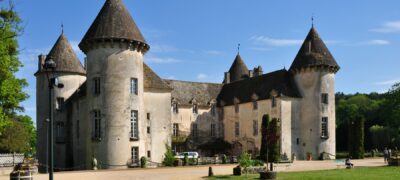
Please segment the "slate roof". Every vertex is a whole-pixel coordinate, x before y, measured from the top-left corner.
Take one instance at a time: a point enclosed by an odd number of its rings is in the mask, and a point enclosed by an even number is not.
[[[162,89],[171,90],[171,89],[168,85],[168,84],[163,81],[149,66],[144,63],[143,62],[144,80],[144,88],[149,88]]]
[[[246,65],[243,60],[239,54],[237,54],[237,55],[229,70],[230,76],[230,82],[232,82],[248,78],[249,71]]]
[[[85,75],[86,71],[80,62],[75,53],[73,49],[63,32],[59,37],[47,56],[48,57],[52,57],[56,64],[55,72],[64,72],[75,73]],[[42,69],[35,73],[35,75],[41,72],[45,72],[44,68],[39,68]]]
[[[86,42],[96,40],[107,39],[128,40],[141,42],[147,44],[142,34],[131,16],[122,1],[123,0],[106,0],[106,1],[101,10],[87,32],[82,40],[79,45],[81,49],[85,47],[84,44]]]
[[[173,90],[172,89],[171,96],[172,98],[176,99],[179,105],[191,105],[193,98],[195,99],[199,106],[209,106],[210,101],[212,100],[216,100],[217,97],[223,85],[224,84],[208,83],[196,82],[192,82],[173,80],[164,80]]]
[[[286,69],[280,70],[243,80],[224,85],[217,99],[220,106],[222,100],[225,105],[234,105],[234,98],[236,98],[242,103],[249,102],[253,101],[252,97],[254,93],[258,96],[258,100],[269,99],[271,96],[271,91],[274,90],[278,93],[278,96],[297,97],[301,97],[294,80],[292,73],[288,72]]]
[[[339,66],[330,52],[320,37],[318,33],[314,27],[312,27],[309,32],[301,47],[292,64],[290,68],[291,71],[298,70],[309,67],[326,67],[333,68],[336,72],[340,68]]]

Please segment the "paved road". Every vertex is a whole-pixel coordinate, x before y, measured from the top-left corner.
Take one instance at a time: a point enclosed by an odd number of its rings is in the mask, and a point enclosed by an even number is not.
[[[208,174],[208,166],[192,166],[190,167],[167,168],[143,169],[108,170],[92,171],[85,171],[65,172],[55,173],[55,180],[90,180],[92,179],[99,180],[164,180],[162,179],[171,180],[183,180],[200,179]],[[276,166],[276,171],[303,171],[318,170],[329,169],[344,168],[344,166],[338,167],[336,161],[332,160],[333,161],[297,161],[291,164],[280,164]],[[374,159],[352,160],[356,167],[379,166],[383,166],[385,165],[382,158],[376,158]],[[215,175],[221,175],[232,174],[232,170],[235,165],[213,165],[213,170]],[[48,175],[44,174],[34,175],[34,180],[44,180],[48,179]],[[8,180],[9,176],[0,176],[0,180]]]

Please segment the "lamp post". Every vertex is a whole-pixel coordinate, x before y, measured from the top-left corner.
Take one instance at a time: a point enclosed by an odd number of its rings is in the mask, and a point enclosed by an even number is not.
[[[44,67],[48,81],[48,86],[49,94],[48,98],[49,102],[49,116],[48,121],[49,119],[48,128],[48,143],[47,141],[48,149],[48,164],[49,180],[53,180],[54,164],[54,151],[53,146],[54,148],[53,133],[53,127],[54,123],[53,112],[53,105],[52,101],[53,97],[53,91],[54,87],[63,88],[63,84],[59,83],[57,77],[50,77],[50,75],[54,75],[54,71],[56,67],[56,64],[51,56],[50,56],[45,60]]]

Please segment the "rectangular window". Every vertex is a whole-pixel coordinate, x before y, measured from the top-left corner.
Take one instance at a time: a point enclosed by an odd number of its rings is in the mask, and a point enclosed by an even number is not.
[[[147,157],[150,158],[151,158],[151,151],[147,151]]]
[[[210,133],[211,137],[215,137],[216,135],[216,124],[211,124],[211,128],[210,131],[211,129]]]
[[[177,114],[178,112],[179,114],[178,103],[174,103],[172,104],[173,110],[173,112]]]
[[[138,80],[135,78],[131,78],[130,91],[131,94],[137,95],[138,93]]]
[[[193,104],[193,113],[197,114],[198,112],[198,105],[197,104]]]
[[[147,120],[150,120],[150,113],[147,113]]]
[[[235,122],[235,137],[239,137],[240,133],[239,124],[239,122]]]
[[[100,140],[101,136],[101,114],[100,110],[94,110],[93,113],[93,130],[92,135],[94,139],[99,140]]]
[[[321,126],[321,137],[326,138],[328,137],[328,118],[326,117],[322,117]]]
[[[258,134],[258,121],[257,120],[253,120],[253,136],[257,136]]]
[[[65,134],[63,133],[65,133],[64,124],[63,122],[56,122],[56,142],[61,143],[65,142],[64,141]]]
[[[239,104],[237,103],[235,103],[234,107],[235,105],[235,113],[239,113]]]
[[[76,136],[78,140],[80,137],[80,122],[78,119],[76,122]]]
[[[326,104],[328,104],[328,94],[326,93],[322,93],[321,96],[321,103]]]
[[[100,77],[96,77],[93,79],[94,83],[94,94],[100,94],[101,85],[100,84]]]
[[[258,108],[258,102],[257,101],[253,101],[253,110],[257,110]]]
[[[276,107],[277,103],[276,102],[276,97],[274,96],[272,96],[271,101],[271,105],[272,107]]]
[[[175,137],[179,136],[179,124],[178,123],[174,123],[173,126],[173,136]]]
[[[138,120],[138,111],[136,110],[131,110],[131,129],[130,138],[134,140],[135,140],[139,139],[139,135]]]
[[[151,134],[151,130],[150,126],[147,126],[147,133],[150,134]]]
[[[61,111],[63,110],[64,106],[64,98],[60,97],[57,97],[56,100],[57,101],[56,106],[56,110]]]
[[[192,137],[196,138],[198,135],[198,125],[195,123],[193,123],[192,126]]]
[[[132,147],[131,148],[131,162],[132,166],[139,166],[139,154],[138,156],[139,152],[138,147],[134,146]]]
[[[211,104],[211,115],[214,116],[216,115],[216,105],[215,104]]]

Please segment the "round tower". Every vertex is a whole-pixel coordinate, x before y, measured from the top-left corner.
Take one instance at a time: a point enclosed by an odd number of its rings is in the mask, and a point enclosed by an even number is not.
[[[55,61],[56,65],[54,72],[49,72],[49,77],[57,77],[60,83],[64,84],[63,89],[54,88],[53,93],[53,108],[55,117],[54,120],[54,128],[57,123],[63,128],[67,128],[67,125],[65,113],[66,113],[63,109],[63,103],[86,81],[86,72],[73,50],[66,36],[62,33],[59,37],[47,56],[47,58],[50,57]],[[37,111],[36,115],[37,129],[37,156],[40,164],[48,164],[47,159],[47,146],[48,124],[46,119],[48,119],[49,105],[48,98],[49,94],[47,73],[43,66],[46,59],[45,55],[39,55],[38,70],[35,74],[36,78],[36,107]],[[55,167],[67,167],[70,163],[67,157],[66,140],[58,139],[60,143],[55,143],[58,140],[54,137],[55,148]],[[46,168],[43,166],[39,166],[39,172],[45,172]],[[63,138],[67,138],[65,134]],[[52,132],[56,133],[58,132],[54,131]]]
[[[101,10],[79,45],[80,49],[87,55],[87,85],[88,119],[88,135],[91,139],[87,154],[87,162],[92,162],[92,157],[96,158],[99,164],[103,168],[113,168],[126,167],[126,165],[138,165],[139,157],[144,156],[145,152],[146,125],[143,96],[144,91],[143,70],[143,56],[150,48],[127,10],[121,0],[106,0]]]
[[[302,97],[299,103],[299,121],[297,123],[298,130],[297,135],[297,140],[300,151],[297,155],[300,159],[305,159],[311,156],[313,160],[319,158],[321,153],[327,153],[332,159],[336,153],[335,126],[335,73],[339,70],[339,66],[318,34],[315,28],[312,27],[293,62],[290,69],[294,76],[295,81]]]

